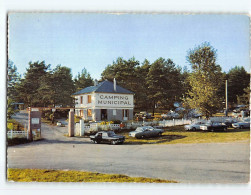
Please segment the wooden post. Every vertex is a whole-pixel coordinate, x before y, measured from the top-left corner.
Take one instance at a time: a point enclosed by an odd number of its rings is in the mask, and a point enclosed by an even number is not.
[[[32,141],[33,141],[32,127],[31,120],[31,107],[29,107],[29,111],[28,116],[29,114],[28,125],[29,123],[28,128],[29,140]]]
[[[69,114],[69,118],[68,129],[68,133],[69,137],[74,137],[74,113],[73,109],[70,109]]]
[[[84,131],[85,125],[83,119],[80,119],[80,136],[84,136]]]
[[[228,116],[228,86],[227,85],[228,83],[226,79],[225,84],[225,96],[226,100],[225,98],[226,104],[226,109],[225,116]]]

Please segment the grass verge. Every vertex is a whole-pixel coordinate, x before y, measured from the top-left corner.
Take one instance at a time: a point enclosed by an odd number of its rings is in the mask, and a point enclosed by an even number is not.
[[[120,134],[125,136],[126,138],[125,144],[176,144],[180,143],[183,144],[204,143],[208,143],[229,142],[233,142],[246,140],[250,140],[250,131],[251,130],[247,129],[242,130],[229,128],[226,132],[216,132],[198,131],[194,132],[190,131],[186,131],[184,130],[184,126],[174,126],[176,127],[171,127],[165,128],[165,132],[159,137],[148,138],[142,139],[138,139],[130,137],[128,135],[129,130],[119,133]]]
[[[175,181],[165,180],[149,178],[139,177],[130,177],[125,175],[117,174],[101,174],[103,173],[77,171],[69,170],[71,171],[59,170],[37,169],[17,169],[9,168],[7,171],[7,177],[8,181],[25,182],[120,182],[118,183],[125,182],[150,183],[178,183]]]

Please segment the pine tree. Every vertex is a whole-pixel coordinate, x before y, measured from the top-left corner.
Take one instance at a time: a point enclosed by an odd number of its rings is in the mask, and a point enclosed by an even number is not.
[[[45,65],[45,61],[39,62],[38,61],[33,63],[31,62],[29,62],[29,68],[28,68],[26,73],[25,74],[25,78],[23,79],[21,79],[21,81],[18,87],[17,88],[19,96],[20,99],[28,106],[43,106],[44,104],[45,103],[41,102],[41,95],[38,91],[40,87],[41,81],[42,80],[48,75],[47,70],[49,69],[50,65]]]
[[[170,108],[172,107],[174,102],[179,98],[182,86],[180,72],[181,70],[175,66],[174,62],[170,59],[165,60],[164,58],[159,58],[152,64],[147,75],[146,81],[148,86],[148,96],[150,99],[152,103],[153,115],[155,110],[156,104],[160,107],[164,109]]]
[[[94,83],[94,82],[90,75],[85,68],[83,69],[82,70],[81,75],[79,72],[76,78],[74,79],[75,91],[78,91],[82,89],[93,85]]]

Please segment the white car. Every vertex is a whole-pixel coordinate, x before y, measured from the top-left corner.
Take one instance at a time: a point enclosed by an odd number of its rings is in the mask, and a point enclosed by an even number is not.
[[[235,128],[240,128],[241,129],[246,128],[250,128],[250,120],[248,117],[247,119],[243,119],[245,120],[240,122],[234,123],[233,122],[232,127]]]
[[[135,131],[129,132],[129,136],[139,138],[137,139],[142,138],[151,137],[160,136],[164,131],[161,129],[156,129],[150,126],[143,126],[141,127],[137,127]]]
[[[189,125],[186,125],[184,126],[185,130],[189,131],[190,130],[194,130],[192,131],[199,130],[200,130],[200,126],[205,124],[207,122],[203,121],[198,121],[200,122],[196,122]]]
[[[179,116],[179,114],[173,111],[169,111],[169,112],[165,114],[161,114],[161,118],[165,119],[172,118],[178,118]]]

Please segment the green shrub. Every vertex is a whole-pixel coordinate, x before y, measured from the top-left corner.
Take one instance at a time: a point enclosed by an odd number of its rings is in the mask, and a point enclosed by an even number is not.
[[[8,137],[7,141],[7,145],[9,146],[13,146],[16,145],[23,144],[31,142],[32,141],[30,141],[25,138],[17,138],[9,139]]]
[[[24,130],[24,126],[20,123],[13,119],[8,119],[7,124],[7,130],[24,131],[22,130]]]
[[[120,124],[122,122],[119,120],[115,120],[114,119],[113,124]]]
[[[13,130],[14,128],[14,127],[13,123],[11,123],[7,122],[7,130]]]

